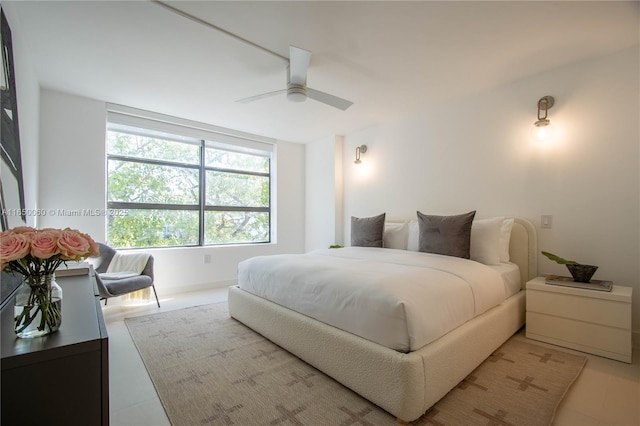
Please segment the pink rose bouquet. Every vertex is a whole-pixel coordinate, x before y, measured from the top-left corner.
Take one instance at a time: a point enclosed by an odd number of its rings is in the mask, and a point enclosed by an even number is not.
[[[67,228],[62,230],[49,228],[40,230],[22,226],[0,233],[0,269],[12,273],[17,272],[25,277],[23,286],[18,289],[15,298],[16,312],[14,328],[18,337],[29,338],[49,334],[59,329],[62,318],[61,304],[62,291],[52,280],[53,274],[60,265],[68,261],[78,261],[91,256],[99,255],[99,247],[90,236],[79,231]]]
[[[98,246],[90,236],[77,230],[67,228],[63,230],[48,228],[39,230],[26,226],[13,228],[0,234],[0,268],[7,272],[17,272],[25,276],[39,276],[52,274],[61,264],[67,261],[79,261],[91,256],[99,255]]]

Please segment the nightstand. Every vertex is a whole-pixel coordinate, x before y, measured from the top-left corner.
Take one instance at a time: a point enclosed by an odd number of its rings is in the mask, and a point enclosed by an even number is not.
[[[533,339],[597,355],[629,363],[632,363],[631,308],[632,288],[614,285],[611,292],[581,289],[545,284],[545,277],[538,277],[526,283],[526,337]]]

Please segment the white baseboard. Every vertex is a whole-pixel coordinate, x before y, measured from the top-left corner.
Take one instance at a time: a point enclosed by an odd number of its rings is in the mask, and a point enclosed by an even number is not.
[[[162,301],[163,298],[168,298],[180,294],[217,289],[222,289],[237,284],[237,280],[229,280],[210,283],[201,283],[176,287],[162,288],[156,284],[156,290],[158,294],[158,298]],[[108,306],[117,306],[150,305],[155,305],[156,301],[151,288],[143,289],[145,292],[142,297],[137,296],[133,293],[116,297],[108,298]]]
[[[237,280],[225,280],[221,281],[205,283],[189,284],[180,286],[170,287],[167,288],[156,286],[159,296],[172,295],[183,293],[208,290],[219,288],[225,288],[237,284]]]

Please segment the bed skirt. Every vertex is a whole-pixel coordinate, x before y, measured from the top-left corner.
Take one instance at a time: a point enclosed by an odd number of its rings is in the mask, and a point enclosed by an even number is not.
[[[418,418],[485,360],[488,356],[525,324],[525,292],[521,291],[497,306],[414,352],[403,353],[390,349],[313,319],[244,291],[237,286],[231,286],[229,290],[228,302],[230,315],[267,338],[403,421],[412,421]]]

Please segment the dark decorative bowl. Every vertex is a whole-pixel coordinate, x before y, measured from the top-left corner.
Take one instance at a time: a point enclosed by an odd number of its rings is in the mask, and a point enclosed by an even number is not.
[[[598,266],[579,264],[566,264],[566,266],[569,270],[575,282],[589,283],[592,277],[595,273],[598,268]]]

